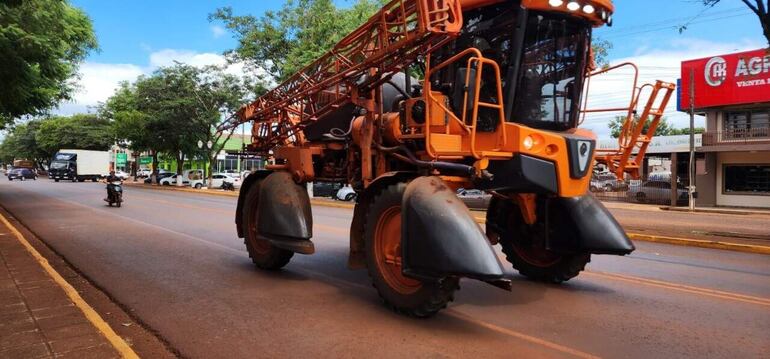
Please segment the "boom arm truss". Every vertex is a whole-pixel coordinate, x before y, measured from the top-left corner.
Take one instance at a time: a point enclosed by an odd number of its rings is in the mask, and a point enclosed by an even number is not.
[[[367,97],[371,100],[371,90],[384,83],[419,57],[428,53],[455,37],[461,29],[462,19],[460,0],[394,0],[385,6],[364,24],[339,42],[333,49],[277,87],[250,104],[243,107],[232,120],[225,124],[224,128],[232,128],[246,122],[252,122],[252,141],[247,150],[255,152],[266,152],[276,146],[290,144],[301,144],[304,140],[300,130],[347,103],[360,103],[361,99]],[[374,107],[370,101],[366,107]]]

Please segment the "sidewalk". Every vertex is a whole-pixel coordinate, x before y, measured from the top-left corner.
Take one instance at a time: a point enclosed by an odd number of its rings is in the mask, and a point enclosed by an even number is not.
[[[20,234],[15,228],[9,227],[9,223],[0,213],[0,358],[105,358],[136,357],[134,353],[90,307],[80,297],[77,293]]]

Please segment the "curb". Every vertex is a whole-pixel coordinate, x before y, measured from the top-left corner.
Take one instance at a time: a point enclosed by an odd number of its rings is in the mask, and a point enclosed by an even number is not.
[[[692,247],[727,250],[748,253],[770,255],[770,246],[754,245],[743,244],[718,241],[691,239],[675,237],[648,235],[636,233],[626,233],[632,240],[639,241],[669,244]],[[238,193],[234,191],[224,192],[217,192],[209,190],[199,190],[188,188],[165,188],[162,186],[151,186],[135,184],[130,186],[143,187],[171,191],[177,191],[222,196],[237,197]],[[337,208],[353,209],[355,204],[343,202],[334,202],[326,200],[311,199],[311,204],[316,205]],[[486,218],[474,216],[474,220],[480,224],[485,224]]]
[[[664,206],[659,208],[663,210],[675,212],[685,212],[710,213],[717,214],[740,215],[761,215],[770,216],[770,211],[758,211],[746,210],[734,209],[736,210],[728,209],[722,209],[716,208],[714,209],[696,208],[692,211],[689,210],[689,208]]]
[[[70,284],[49,264],[48,260],[44,257],[30,244],[19,230],[2,214],[0,214],[0,223],[6,225],[16,238],[26,249],[55,283],[64,291],[66,295],[78,309],[80,309],[86,318],[107,340],[120,355],[123,358],[138,359],[139,357],[133,350],[85,300],[81,297],[76,289]]]
[[[670,244],[693,247],[728,250],[749,253],[770,255],[770,246],[753,245],[716,241],[706,240],[690,239],[674,237],[647,235],[634,233],[627,233],[632,240],[660,243]]]
[[[123,185],[130,187],[145,188],[153,190],[175,191],[182,192],[186,192],[200,194],[223,196],[232,197],[238,197],[238,191],[218,191],[206,189],[196,189],[184,187],[180,188],[173,186],[151,185],[142,184],[130,182],[123,182]]]

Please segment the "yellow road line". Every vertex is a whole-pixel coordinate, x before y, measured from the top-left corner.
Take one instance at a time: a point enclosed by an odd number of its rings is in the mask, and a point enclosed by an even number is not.
[[[600,357],[558,344],[536,337],[525,334],[509,329],[490,323],[476,319],[466,314],[450,308],[445,310],[446,313],[459,319],[472,323],[490,330],[520,339],[526,341],[541,345],[545,347],[577,357],[594,359]]]
[[[584,273],[593,276],[602,277],[602,278],[627,282],[674,290],[718,298],[766,306],[770,306],[770,298],[765,298],[723,291],[699,287],[680,284],[632,276],[611,273],[591,271],[587,271]]]
[[[73,303],[83,312],[86,317],[94,326],[112,345],[120,354],[124,358],[140,358],[118,334],[104,321],[94,309],[83,300],[78,293],[49,263],[24,237],[22,233],[6,219],[4,215],[0,214],[0,221],[8,227],[18,240],[45,270],[54,281],[62,288]]]
[[[553,350],[561,352],[582,358],[593,359],[600,357],[590,354],[540,338],[525,334],[474,318],[457,310],[452,308],[448,308],[439,313],[439,315],[444,314],[498,333],[525,341],[543,346]],[[310,276],[317,276],[325,279],[348,287],[367,290],[372,290],[371,286],[367,286],[330,276],[323,273],[302,268],[295,268],[294,270],[306,273]]]

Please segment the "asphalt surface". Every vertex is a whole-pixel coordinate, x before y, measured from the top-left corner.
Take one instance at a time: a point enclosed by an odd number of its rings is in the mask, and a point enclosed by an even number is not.
[[[296,255],[282,272],[263,272],[253,268],[241,239],[237,238],[233,220],[235,198],[126,187],[124,207],[110,209],[103,201],[104,185],[91,183],[54,183],[47,180],[12,182],[0,180],[0,204],[116,301],[130,310],[183,356],[199,358],[281,357],[292,356],[335,357],[629,357],[687,357],[760,358],[770,353],[770,256],[639,242],[634,253],[628,257],[594,256],[585,273],[563,285],[546,285],[526,280],[508,268],[514,292],[506,292],[479,282],[463,280],[455,302],[432,319],[418,320],[397,315],[382,307],[365,271],[347,271],[347,231],[352,214],[350,209],[314,207],[314,239],[317,253],[311,256]],[[767,216],[757,219],[756,229],[768,228]],[[717,219],[706,219],[691,226],[708,226]],[[730,215],[717,215],[725,223],[736,220]],[[658,221],[653,215],[641,221]]]

